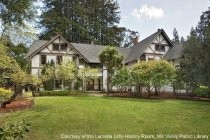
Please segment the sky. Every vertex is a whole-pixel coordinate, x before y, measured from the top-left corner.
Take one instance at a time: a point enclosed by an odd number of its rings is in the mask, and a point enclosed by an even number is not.
[[[200,15],[210,7],[210,0],[119,0],[119,4],[120,8],[121,16],[120,26],[136,31],[140,33],[139,41],[145,38],[153,33],[157,31],[157,29],[164,29],[167,34],[171,39],[173,36],[173,29],[176,28],[178,32],[179,36],[183,36],[185,39],[189,33],[191,29],[191,28],[196,26],[200,18]]]

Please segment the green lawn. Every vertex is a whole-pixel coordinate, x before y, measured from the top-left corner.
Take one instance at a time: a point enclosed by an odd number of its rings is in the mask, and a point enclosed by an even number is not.
[[[29,135],[29,139],[34,140],[51,139],[49,140],[60,139],[61,134],[71,135],[74,134],[78,135],[87,134],[99,135],[104,134],[155,134],[206,134],[210,135],[210,102],[204,102],[180,100],[157,100],[135,99],[116,98],[108,97],[39,97],[35,99],[35,105],[33,108],[9,114],[0,115],[0,125],[12,121],[16,121],[24,119],[32,125],[30,134]]]

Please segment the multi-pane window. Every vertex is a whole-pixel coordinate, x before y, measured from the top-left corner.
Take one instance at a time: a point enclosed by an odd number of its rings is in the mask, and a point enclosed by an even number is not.
[[[159,45],[155,45],[155,51],[158,51],[165,52],[165,46],[161,45],[163,46]]]
[[[63,43],[61,44],[53,44],[53,51],[67,51],[67,43]]]
[[[60,50],[63,51],[67,51],[67,43],[63,43],[65,44],[60,44]]]
[[[160,50],[160,46],[159,45],[155,45],[155,51],[159,51]]]
[[[59,44],[53,44],[53,51],[59,51]]]
[[[47,55],[41,55],[41,64],[44,65],[45,65],[47,61],[46,56]]]
[[[57,59],[57,64],[61,64],[62,62],[62,56],[60,55],[58,55],[56,59]]]
[[[161,46],[160,50],[161,52],[165,52],[165,46]]]

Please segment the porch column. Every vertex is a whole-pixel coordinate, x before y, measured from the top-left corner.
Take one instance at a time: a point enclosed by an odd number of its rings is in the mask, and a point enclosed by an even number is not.
[[[103,66],[102,75],[103,85],[103,89],[106,93],[107,89],[107,70],[105,66]]]

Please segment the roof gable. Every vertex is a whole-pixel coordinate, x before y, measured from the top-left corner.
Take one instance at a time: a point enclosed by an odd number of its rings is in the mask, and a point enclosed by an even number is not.
[[[144,39],[137,44],[132,47],[130,52],[125,62],[127,63],[138,59],[143,53],[145,49],[147,49],[152,42],[158,35],[162,34],[166,39],[166,40],[171,47],[173,44],[163,29],[157,29],[159,30],[148,37]]]

